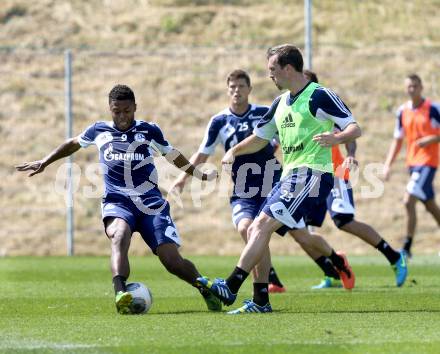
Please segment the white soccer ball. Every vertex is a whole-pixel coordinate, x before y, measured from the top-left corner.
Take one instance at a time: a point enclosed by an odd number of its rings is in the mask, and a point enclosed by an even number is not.
[[[147,286],[139,282],[134,282],[126,285],[127,291],[130,292],[133,298],[130,308],[133,314],[144,314],[148,312],[151,307],[153,302],[153,298],[151,292]]]

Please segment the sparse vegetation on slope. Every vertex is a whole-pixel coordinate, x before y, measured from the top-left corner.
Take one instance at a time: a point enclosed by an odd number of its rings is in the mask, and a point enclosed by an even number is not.
[[[22,161],[40,158],[64,139],[64,74],[63,49],[72,47],[74,58],[74,129],[77,134],[95,120],[108,119],[106,95],[115,83],[126,83],[134,88],[138,102],[138,118],[156,121],[164,131],[171,143],[188,155],[197,148],[209,117],[227,105],[224,78],[229,71],[239,67],[249,71],[253,79],[253,101],[269,104],[278,93],[266,74],[265,51],[268,46],[285,42],[303,44],[303,2],[259,1],[239,1],[133,0],[121,2],[105,1],[64,1],[42,0],[36,2],[4,0],[0,9],[1,74],[0,91],[0,131],[3,143],[0,174],[2,221],[0,235],[0,254],[63,254],[65,250],[64,229],[65,199],[54,191],[54,183],[60,162],[43,173],[30,179],[14,172],[13,165]],[[361,166],[384,160],[394,125],[394,111],[406,98],[403,91],[403,77],[410,72],[418,72],[424,78],[427,95],[439,100],[440,25],[435,16],[439,1],[327,1],[314,3],[314,66],[323,84],[331,87],[344,98],[363,127],[364,135],[360,141],[358,153]],[[202,198],[202,206],[194,206],[187,190],[183,197],[184,210],[174,203],[172,209],[184,241],[184,253],[236,254],[242,245],[232,228],[227,197],[215,194]],[[362,178],[356,186],[358,217],[371,223],[396,245],[404,232],[403,207],[399,204],[407,178],[401,159],[395,166],[392,182],[387,184],[383,196],[371,199],[361,198],[361,193],[372,186]],[[94,148],[76,153],[75,160],[82,172],[75,200],[77,254],[106,253],[107,243],[100,222],[99,198],[85,198],[83,188],[93,186],[86,174],[87,163],[97,161]],[[436,252],[439,239],[438,228],[420,207],[418,233],[414,252]],[[332,243],[357,253],[374,252],[371,248],[349,236],[343,236],[328,224],[324,229]],[[299,251],[293,242],[276,238],[272,246],[274,252],[286,254]],[[142,254],[146,248],[136,239],[132,252]],[[162,169],[162,173],[176,173],[171,169]]]

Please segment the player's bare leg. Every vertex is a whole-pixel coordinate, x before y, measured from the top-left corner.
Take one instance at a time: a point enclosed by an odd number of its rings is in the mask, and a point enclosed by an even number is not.
[[[244,218],[240,220],[237,226],[237,230],[245,243],[245,245],[248,241],[248,229],[250,225],[251,225],[253,220],[252,219]],[[255,279],[256,275],[256,272],[255,267],[252,271],[253,278]]]
[[[324,273],[325,277],[323,281],[325,283],[325,287],[335,287],[339,288],[343,286],[342,285],[338,271],[335,268],[329,257],[325,256],[322,252],[317,251],[315,248],[308,245],[303,245],[299,243],[308,256],[313,259],[316,264],[321,268]],[[323,240],[323,237],[316,232],[313,227],[308,226],[309,232],[312,237],[317,237]],[[313,288],[321,288],[322,283],[321,285]]]
[[[440,209],[436,203],[434,198],[432,198],[424,203],[426,209],[434,218],[439,226],[440,226]]]
[[[242,252],[237,266],[245,271],[249,273],[260,260],[268,248],[269,243],[272,233],[282,226],[280,222],[270,217],[264,213],[260,213],[250,226],[248,230],[248,241]]]
[[[323,237],[315,233],[310,234],[307,228],[302,228],[289,231],[289,233],[301,246],[315,261],[319,258],[318,254],[329,258],[342,281],[344,288],[349,289],[353,289],[355,282],[355,277],[353,273],[346,257],[343,253],[336,253]]]
[[[125,283],[129,275],[130,271],[128,256],[128,252],[132,234],[130,227],[126,221],[120,218],[107,218],[105,221],[105,231],[111,242],[111,269],[116,298],[116,306],[118,313],[125,314],[131,313],[129,307],[132,301],[132,295],[127,291]]]
[[[382,237],[369,225],[362,222],[356,221],[358,220],[354,220],[346,224],[341,227],[342,230],[358,237],[372,246],[376,247],[382,239]]]
[[[312,234],[305,228],[302,229],[290,230],[289,233],[294,239],[305,251],[309,255],[313,258],[319,254],[327,256],[331,254],[332,250],[331,246],[325,241],[323,237],[315,233]]]
[[[271,261],[270,252],[268,247],[263,254],[263,256],[259,262],[252,270],[252,272],[254,283],[268,283],[269,270],[271,266]],[[253,219],[242,219],[237,226],[237,228],[243,240],[247,243],[248,241],[248,231],[249,227],[252,223]]]
[[[369,225],[362,222],[355,220],[353,220],[339,228],[344,231],[354,235],[358,237],[372,246],[378,249],[387,258],[391,265],[393,265],[399,260],[401,256],[399,252],[394,250],[380,235],[374,228]]]
[[[194,264],[190,261],[183,258],[178,250],[177,245],[173,243],[166,243],[158,246],[156,252],[161,262],[170,273],[185,281],[199,290],[207,305],[209,310],[214,311],[221,311],[221,305],[220,301],[198,284],[196,280],[200,275]]]
[[[193,263],[188,260],[183,258],[179,252],[176,244],[172,243],[165,243],[157,247],[156,252],[161,262],[170,273],[175,275],[181,279],[192,285],[194,285],[197,277],[201,276],[200,275]]]
[[[406,262],[406,255],[403,251],[399,252],[393,249],[378,233],[374,228],[367,224],[356,220],[352,220],[339,228],[358,237],[377,249],[387,258],[395,273],[397,286],[402,286],[406,279],[408,272]]]
[[[416,212],[416,208],[417,198],[408,193],[405,193],[404,198],[404,202],[406,213],[406,239],[403,248],[410,257],[411,255],[411,247],[413,239],[415,232],[417,220]]]
[[[132,233],[130,227],[126,221],[120,218],[106,218],[105,229],[107,236],[111,242],[111,269],[113,277],[119,275],[128,278],[130,271],[128,256],[128,252],[131,240]]]
[[[271,260],[270,250],[268,246],[267,253],[266,251],[259,263],[252,269],[253,282],[259,284],[269,283],[268,291],[272,292],[284,292],[286,291],[283,285],[280,281],[272,265]],[[238,222],[237,229],[245,243],[249,242],[248,241],[248,228],[252,223],[254,219],[244,218]]]

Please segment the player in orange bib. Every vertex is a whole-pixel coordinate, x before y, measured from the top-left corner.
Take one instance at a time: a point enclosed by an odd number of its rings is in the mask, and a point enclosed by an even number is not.
[[[396,285],[400,287],[404,284],[407,276],[407,266],[404,252],[397,252],[381,237],[377,231],[368,224],[355,220],[355,209],[352,189],[349,179],[349,172],[350,168],[358,164],[355,158],[356,146],[356,141],[346,144],[347,153],[347,157],[343,156],[338,145],[332,146],[332,157],[334,168],[334,186],[327,198],[327,203],[321,208],[317,208],[306,221],[313,234],[317,235],[313,230],[313,226],[320,227],[323,223],[327,210],[335,224],[339,229],[356,236],[377,249],[387,258],[395,273],[396,281]],[[325,274],[323,281],[318,285],[314,286],[313,289],[322,289],[336,287],[340,287],[340,281],[330,274],[325,273],[325,268],[321,267]],[[309,80],[316,82],[318,81],[316,74],[305,69],[304,74]],[[327,262],[326,257],[323,256],[315,261],[319,266],[321,262]]]
[[[440,227],[440,210],[435,201],[434,195],[433,182],[439,160],[440,124],[440,105],[433,102],[429,99],[422,96],[423,87],[421,78],[415,74],[411,74],[405,80],[405,87],[410,100],[401,106],[398,110],[393,142],[390,147],[384,168],[384,177],[387,181],[390,176],[391,166],[399,152],[405,138],[407,143],[406,164],[409,170],[410,180],[406,187],[404,202],[407,217],[406,238],[402,249],[410,256],[412,243],[416,227],[416,202],[419,200],[423,202],[427,211],[433,216]]]

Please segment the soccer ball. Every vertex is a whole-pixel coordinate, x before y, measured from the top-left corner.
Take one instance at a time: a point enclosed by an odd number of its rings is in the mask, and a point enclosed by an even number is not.
[[[131,312],[134,314],[144,314],[148,312],[152,305],[153,301],[151,292],[148,287],[143,284],[139,282],[134,282],[126,285],[127,291],[130,292],[133,298],[132,303],[130,306]]]

